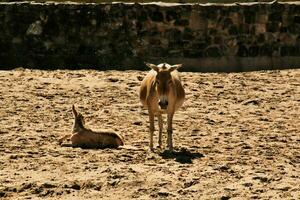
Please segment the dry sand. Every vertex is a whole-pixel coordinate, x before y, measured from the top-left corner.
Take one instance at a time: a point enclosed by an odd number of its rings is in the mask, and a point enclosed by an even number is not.
[[[11,71],[0,71],[0,198],[7,199],[223,199],[300,199],[300,70],[293,70],[239,73],[181,73],[187,97],[183,107],[174,116],[174,144],[176,151],[172,153],[157,149],[154,153],[148,151],[148,120],[147,111],[141,108],[138,96],[139,83],[146,72],[130,71],[95,71],[91,70],[71,71],[63,70],[49,71],[16,69]],[[86,125],[93,129],[113,129],[125,137],[126,147],[118,149],[92,150],[59,146],[57,140],[72,129],[73,119],[71,108],[72,104],[76,105],[86,118]]]

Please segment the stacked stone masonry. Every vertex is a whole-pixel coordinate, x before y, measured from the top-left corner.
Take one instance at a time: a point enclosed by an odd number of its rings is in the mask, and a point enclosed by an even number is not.
[[[44,3],[12,2],[14,3],[0,3],[0,68],[5,69],[17,67],[24,67],[48,69],[63,68],[93,68],[101,70],[110,69],[145,69],[144,61],[156,63],[165,62],[174,63],[184,63],[186,71],[242,71],[266,69],[300,68],[300,3],[278,3],[226,4],[158,4],[118,3],[106,4]]]

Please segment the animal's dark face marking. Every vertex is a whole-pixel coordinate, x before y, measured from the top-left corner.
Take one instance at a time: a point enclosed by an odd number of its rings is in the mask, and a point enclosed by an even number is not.
[[[172,77],[169,71],[170,70],[166,70],[162,69],[161,70],[157,72],[156,81],[157,88],[157,92],[159,97],[159,105],[161,108],[162,109],[167,109],[168,104],[169,102],[168,98],[170,90],[172,87],[173,82],[172,81]]]

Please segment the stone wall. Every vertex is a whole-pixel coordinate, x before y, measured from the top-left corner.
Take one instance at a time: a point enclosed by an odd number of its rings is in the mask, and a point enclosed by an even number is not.
[[[183,63],[186,71],[242,71],[266,69],[300,68],[300,3],[271,3],[235,4],[127,4],[120,3],[106,4],[35,3],[15,2],[13,3],[0,3],[0,69],[6,69],[20,67],[40,68],[44,69],[67,68],[76,69],[80,68],[111,69],[145,69],[144,61],[156,63],[164,62],[177,63]]]

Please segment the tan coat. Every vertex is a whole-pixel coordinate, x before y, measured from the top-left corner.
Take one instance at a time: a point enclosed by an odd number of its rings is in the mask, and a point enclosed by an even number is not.
[[[174,65],[172,66],[166,63],[161,64],[157,66],[153,64],[146,63],[151,69],[143,80],[141,84],[140,91],[140,100],[144,107],[148,109],[150,125],[149,129],[150,133],[150,149],[153,150],[153,143],[154,121],[154,116],[158,116],[159,132],[159,148],[162,144],[161,137],[162,139],[162,131],[163,127],[162,114],[167,114],[167,123],[168,141],[167,143],[170,150],[173,150],[172,135],[173,130],[172,126],[173,116],[176,110],[180,108],[184,101],[185,97],[185,93],[177,69],[182,65]]]
[[[74,104],[72,108],[75,120],[74,123],[73,130],[72,134],[67,135],[58,140],[61,145],[64,140],[69,138],[70,139],[72,144],[70,145],[63,145],[66,146],[78,147],[87,148],[116,148],[120,146],[124,145],[123,138],[118,134],[112,131],[103,130],[99,131],[94,131],[85,127],[84,124],[84,119],[82,115],[75,110]]]

